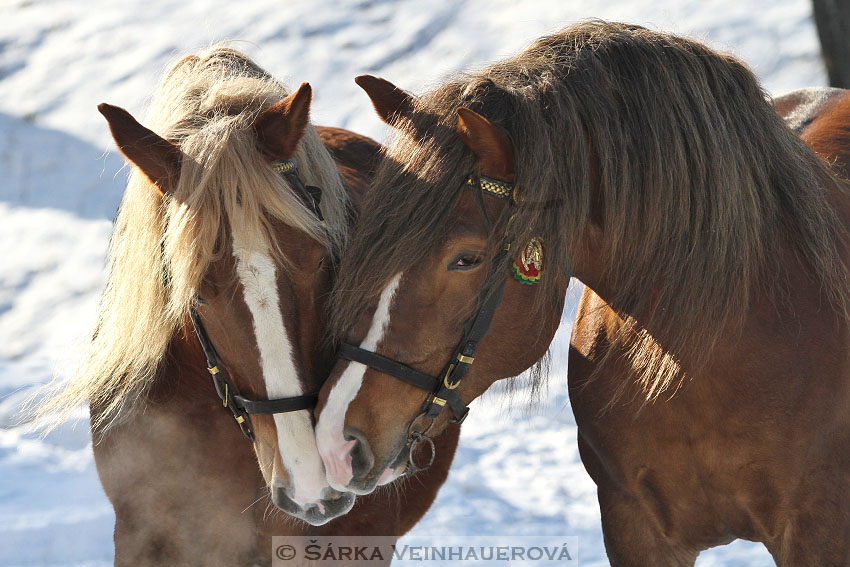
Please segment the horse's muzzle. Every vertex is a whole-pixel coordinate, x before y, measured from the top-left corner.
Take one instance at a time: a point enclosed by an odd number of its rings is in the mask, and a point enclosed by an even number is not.
[[[270,496],[275,506],[292,516],[302,520],[314,526],[320,526],[350,511],[355,501],[355,495],[347,492],[339,492],[332,489],[325,489],[329,492],[328,497],[303,507],[295,503],[287,494],[285,488],[281,487],[270,488]]]

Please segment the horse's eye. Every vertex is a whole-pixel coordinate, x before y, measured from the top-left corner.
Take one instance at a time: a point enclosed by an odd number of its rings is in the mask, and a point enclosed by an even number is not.
[[[449,264],[448,269],[451,270],[466,270],[473,269],[481,263],[483,255],[470,253],[463,253],[458,256]]]

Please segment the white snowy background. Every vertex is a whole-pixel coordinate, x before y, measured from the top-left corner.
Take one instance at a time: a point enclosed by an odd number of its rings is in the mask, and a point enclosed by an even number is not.
[[[20,403],[71,359],[91,324],[104,275],[104,257],[111,224],[127,176],[96,105],[105,100],[141,116],[161,72],[174,57],[227,38],[292,87],[309,80],[315,92],[313,122],[347,128],[384,140],[387,133],[352,78],[361,73],[379,74],[414,92],[422,92],[450,73],[515,53],[534,38],[581,19],[593,17],[633,22],[698,38],[716,48],[730,50],[748,62],[772,94],[803,86],[826,84],[809,0],[472,0],[464,3],[445,0],[311,0],[231,2],[172,0],[121,1],[47,0],[0,0],[0,566],[111,566],[113,512],[100,487],[93,464],[85,414],[75,429],[67,425],[43,440],[15,425]],[[456,533],[578,536],[581,565],[606,566],[594,486],[580,463],[566,385],[566,352],[576,296],[572,297],[553,348],[553,372],[544,402],[532,405],[521,394],[510,404],[496,391],[475,402],[450,476],[433,508],[413,532],[419,535]],[[738,542],[701,554],[699,566],[758,566],[774,564],[760,545]]]

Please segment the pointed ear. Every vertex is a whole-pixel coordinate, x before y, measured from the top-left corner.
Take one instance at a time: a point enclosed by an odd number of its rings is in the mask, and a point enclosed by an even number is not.
[[[140,124],[125,109],[104,103],[98,105],[99,112],[107,119],[113,137],[121,152],[147,176],[156,186],[163,195],[172,193],[176,188],[180,172],[182,153],[178,147]]]
[[[365,91],[370,98],[376,111],[383,121],[392,126],[396,119],[411,116],[413,109],[413,96],[384,79],[368,75],[362,75],[355,78],[355,82]]]
[[[312,90],[310,84],[304,81],[298,89],[263,112],[255,121],[253,126],[257,134],[261,150],[272,160],[279,161],[290,159],[293,155],[298,144],[303,136],[309,121],[309,114],[312,95]]]
[[[465,107],[457,107],[458,116],[457,133],[465,144],[477,156],[479,166],[483,174],[489,177],[508,182],[513,181],[515,170],[513,148],[508,135],[504,128],[491,122],[479,114]]]

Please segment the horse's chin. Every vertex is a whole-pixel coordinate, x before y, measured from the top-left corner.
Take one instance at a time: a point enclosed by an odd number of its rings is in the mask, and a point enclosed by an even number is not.
[[[289,515],[294,517],[314,526],[321,526],[332,520],[349,512],[355,503],[355,495],[349,492],[344,492],[332,499],[325,499],[303,506],[296,503],[288,496],[283,488],[273,487],[269,489],[272,501],[276,507]]]
[[[404,471],[400,468],[395,469],[391,468],[387,468],[378,479],[377,484],[378,486],[382,486],[394,482]]]

